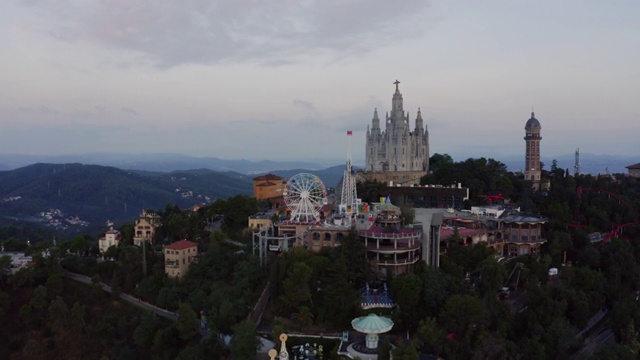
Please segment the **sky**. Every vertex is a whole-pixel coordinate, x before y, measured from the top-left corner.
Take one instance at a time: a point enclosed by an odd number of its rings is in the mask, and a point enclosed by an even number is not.
[[[390,110],[396,78],[413,126],[419,108],[430,135],[430,153],[450,154],[456,161],[472,157],[524,156],[524,126],[533,110],[542,127],[542,157],[573,153],[577,147],[583,153],[625,155],[639,154],[640,106],[640,2],[636,0],[609,2],[594,0],[493,1],[285,0],[181,0],[5,0],[0,5],[0,153],[46,155],[101,153],[171,153],[227,159],[280,160],[347,159],[348,149],[347,131],[352,129],[351,150],[354,163],[364,162],[365,135],[376,107],[381,115]]]

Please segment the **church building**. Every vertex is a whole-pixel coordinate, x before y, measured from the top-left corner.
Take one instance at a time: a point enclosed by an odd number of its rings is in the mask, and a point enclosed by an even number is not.
[[[420,109],[418,109],[414,130],[410,128],[409,113],[403,110],[403,97],[399,90],[399,81],[395,81],[396,88],[392,100],[392,107],[391,114],[386,113],[384,129],[381,128],[377,110],[375,109],[372,121],[371,128],[367,127],[366,149],[366,160],[365,177],[370,180],[376,180],[386,182],[392,182],[404,185],[419,184],[421,177],[427,174],[429,166],[429,136],[427,128],[424,123]]]

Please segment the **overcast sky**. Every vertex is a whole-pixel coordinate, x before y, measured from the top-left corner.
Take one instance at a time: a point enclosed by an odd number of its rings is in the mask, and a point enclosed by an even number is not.
[[[413,125],[419,107],[430,133],[430,153],[446,153],[461,161],[469,157],[497,157],[524,154],[524,127],[533,107],[542,127],[542,157],[573,153],[578,146],[582,153],[628,155],[640,153],[640,20],[640,0],[608,2],[597,0],[530,1],[304,0],[245,1],[175,0],[4,0],[0,6],[0,152],[25,154],[126,153],[166,152],[231,159],[310,160],[320,158],[347,158],[347,130],[353,130],[352,151],[355,163],[364,161],[365,132],[377,107],[381,115],[389,111],[396,78]]]

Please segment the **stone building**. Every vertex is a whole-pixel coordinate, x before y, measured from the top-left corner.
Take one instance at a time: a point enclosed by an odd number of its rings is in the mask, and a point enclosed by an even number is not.
[[[541,126],[539,121],[535,117],[534,112],[532,112],[531,117],[526,123],[525,127],[526,135],[524,139],[526,143],[526,151],[524,175],[525,180],[533,181],[535,189],[540,189],[541,175],[540,148],[540,142],[542,138],[540,135],[541,131]]]
[[[161,224],[161,220],[159,215],[151,212],[143,211],[139,219],[135,221],[134,232],[134,245],[141,246],[143,241],[152,244],[154,243],[154,238],[156,230]]]
[[[626,166],[626,167],[628,170],[628,175],[632,177],[640,177],[640,163],[637,163],[637,164]]]
[[[410,129],[410,122],[409,113],[404,111],[402,95],[399,91],[399,81],[395,80],[396,89],[392,99],[392,108],[391,113],[386,113],[384,129],[381,128],[377,108],[374,112],[371,128],[367,127],[365,177],[370,180],[399,183],[407,185],[414,184],[419,184],[421,177],[427,174],[429,167],[429,135],[423,120],[420,108],[418,110],[414,129]]]

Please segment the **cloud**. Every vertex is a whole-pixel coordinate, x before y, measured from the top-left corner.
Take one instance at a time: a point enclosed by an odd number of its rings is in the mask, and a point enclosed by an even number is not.
[[[293,101],[293,105],[296,107],[312,111],[314,111],[316,110],[314,105],[311,102],[299,99],[294,99]]]
[[[80,39],[138,53],[157,66],[168,67],[189,63],[214,64],[233,62],[249,62],[269,66],[276,66],[293,62],[302,55],[311,56],[327,53],[336,58],[358,55],[389,44],[419,36],[426,30],[428,20],[410,21],[426,12],[429,3],[422,0],[408,0],[401,3],[385,0],[329,0],[291,1],[279,0],[269,1],[247,0],[225,1],[195,0],[176,1],[140,0],[98,0],[89,2],[60,0],[55,2],[31,1],[24,4],[44,11],[51,21],[43,23],[45,33],[60,41],[76,42]]]
[[[120,109],[121,112],[128,115],[138,115],[138,112],[133,109],[125,107]]]

